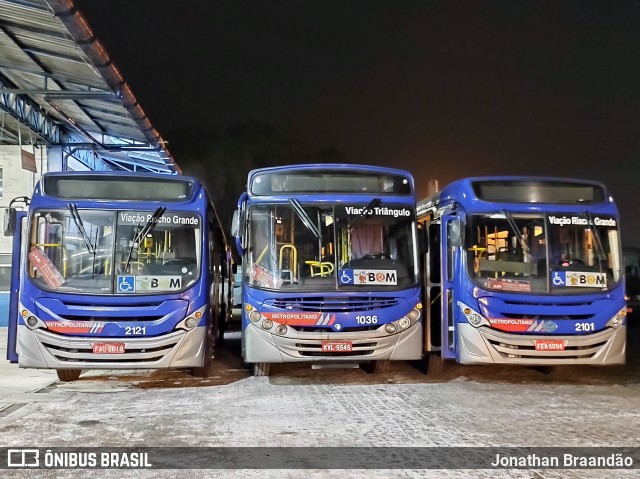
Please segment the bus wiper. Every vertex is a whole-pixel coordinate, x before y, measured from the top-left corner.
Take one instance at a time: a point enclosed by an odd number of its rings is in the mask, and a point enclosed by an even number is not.
[[[125,273],[129,273],[130,264],[134,247],[148,234],[150,234],[156,226],[159,219],[163,215],[166,210],[166,207],[158,207],[154,212],[145,225],[134,237],[130,246],[126,265],[125,266]]]
[[[530,250],[524,238],[513,217],[509,211],[505,209],[501,210],[501,212],[505,217],[512,231],[516,236],[520,244],[522,249],[525,254],[529,254]]]
[[[91,241],[85,229],[81,218],[78,212],[77,205],[71,202],[68,206],[73,220],[80,233],[87,248],[89,252],[95,256],[96,252],[94,245],[92,245]]]
[[[364,218],[367,216],[367,212],[371,209],[378,206],[381,202],[382,201],[378,198],[373,198],[369,203],[355,219],[351,222],[350,223],[349,227],[352,231],[358,223]]]
[[[606,261],[606,254],[603,247],[600,235],[593,221],[593,217],[589,211],[586,211],[585,213],[587,217],[589,227],[591,230],[595,240],[596,248],[596,253],[598,257],[598,261],[600,272],[602,272],[601,261]]]
[[[289,201],[292,205],[294,210],[299,217],[303,223],[314,235],[317,239],[321,239],[321,234],[317,226],[313,223],[311,219],[307,214],[297,199],[293,198],[289,198]]]

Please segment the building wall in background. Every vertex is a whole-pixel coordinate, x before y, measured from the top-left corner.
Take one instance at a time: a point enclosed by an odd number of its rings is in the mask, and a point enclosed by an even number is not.
[[[22,146],[12,145],[0,145],[0,222],[4,222],[4,212],[12,199],[18,196],[31,196],[35,185],[43,173],[47,172],[47,154],[46,147],[34,148],[29,145]],[[11,257],[12,237],[5,237],[0,230],[0,326],[6,326],[7,322]],[[36,173],[23,168],[23,156],[21,152],[23,149],[34,156],[25,155],[35,160]],[[25,166],[33,168],[33,162],[26,161]]]

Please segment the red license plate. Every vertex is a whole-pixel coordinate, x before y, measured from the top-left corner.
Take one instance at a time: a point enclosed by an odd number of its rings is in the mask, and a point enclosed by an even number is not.
[[[535,340],[535,349],[539,351],[563,351],[565,348],[565,344],[564,340]]]
[[[322,352],[340,353],[343,352],[352,352],[352,341],[322,341],[321,345],[322,347]]]
[[[125,352],[125,343],[93,343],[93,353],[98,354],[121,354]]]

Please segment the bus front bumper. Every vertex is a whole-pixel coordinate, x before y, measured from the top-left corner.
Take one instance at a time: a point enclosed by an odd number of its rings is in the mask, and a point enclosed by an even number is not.
[[[626,348],[626,325],[622,325],[617,328],[609,328],[592,334],[580,335],[565,335],[561,336],[510,334],[486,327],[475,328],[469,324],[458,324],[457,342],[460,364],[492,364],[541,365],[607,365],[624,364]],[[564,340],[564,350],[544,351],[534,349],[537,340]]]
[[[67,336],[53,333],[43,329],[31,330],[21,324],[18,328],[18,350],[19,366],[25,368],[64,369],[150,369],[200,367],[203,363],[203,351],[206,332],[206,327],[198,327],[189,331],[178,330],[159,336],[143,338],[139,337],[111,338]],[[124,344],[124,352],[103,354],[93,353],[93,346],[98,343],[114,345]]]
[[[248,324],[244,331],[244,358],[247,363],[321,362],[327,361],[360,362],[379,360],[410,360],[422,358],[423,338],[423,325],[418,321],[406,330],[396,334],[390,335],[371,330],[355,332],[309,332],[289,331],[285,337],[264,330],[252,323]],[[322,341],[331,341],[335,342],[348,341],[352,343],[352,352],[322,352]]]

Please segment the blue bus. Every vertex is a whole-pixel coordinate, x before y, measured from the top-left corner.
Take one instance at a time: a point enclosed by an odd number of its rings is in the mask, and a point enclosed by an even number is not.
[[[573,364],[607,365],[624,363],[626,340],[626,309],[618,211],[605,186],[596,182],[568,179],[528,177],[481,177],[456,180],[434,196],[417,202],[417,212],[424,248],[425,307],[426,348],[435,373],[440,370],[445,358],[465,364],[497,363],[542,366]]]
[[[20,256],[20,267],[13,270],[16,289],[11,291],[17,300],[10,317],[9,360],[17,360],[20,367],[56,369],[61,381],[74,381],[87,369],[186,368],[198,375],[209,374],[216,342],[229,318],[228,295],[232,288],[224,287],[231,257],[222,227],[207,191],[197,179],[183,176],[92,172],[66,172],[45,174],[35,188],[27,214],[10,209],[4,234],[14,234],[14,252]]]
[[[247,191],[241,195],[231,230],[242,258],[242,354],[245,362],[252,365],[253,375],[268,375],[271,363],[308,362],[318,367],[343,364],[360,365],[371,372],[383,372],[392,360],[420,359],[422,353],[423,334],[414,181],[408,172],[396,169],[346,164],[310,164],[259,169],[249,172]]]

